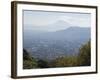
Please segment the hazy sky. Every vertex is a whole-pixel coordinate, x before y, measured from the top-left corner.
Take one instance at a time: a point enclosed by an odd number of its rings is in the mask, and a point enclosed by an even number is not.
[[[24,10],[23,13],[24,13],[23,20],[24,18],[24,23],[25,27],[30,26],[34,29],[41,30],[39,29],[43,30],[41,29],[48,30],[50,29],[53,30],[54,29],[55,31],[59,29],[64,29],[64,27],[61,27],[57,29],[57,27],[52,28],[54,27],[51,26],[51,29],[50,27],[49,25],[51,25],[53,24],[61,21],[64,22],[70,26],[75,26],[86,27],[90,27],[91,21],[91,14],[83,13],[75,13],[69,12],[71,13],[67,12],[54,12],[40,11],[30,11]],[[48,26],[49,26],[49,27],[48,28],[44,26]]]

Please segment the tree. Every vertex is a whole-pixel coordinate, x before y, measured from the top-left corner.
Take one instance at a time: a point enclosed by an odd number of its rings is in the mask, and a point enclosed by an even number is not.
[[[48,68],[49,66],[47,61],[41,59],[39,60],[38,61],[38,67],[41,68]]]
[[[35,61],[35,57],[34,59],[24,48],[23,50],[23,67],[24,69],[28,69],[37,68],[37,64],[38,66],[36,59]]]
[[[81,47],[79,51],[79,55],[78,59],[80,67],[81,66],[90,66],[91,64],[91,50],[90,41],[87,42],[89,43],[87,43]]]
[[[29,60],[31,58],[28,52],[24,49],[23,50],[23,60]]]

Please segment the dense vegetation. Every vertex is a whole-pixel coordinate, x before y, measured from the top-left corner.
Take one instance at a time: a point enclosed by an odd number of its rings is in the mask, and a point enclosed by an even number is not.
[[[24,48],[23,53],[23,68],[26,69],[37,68],[38,65],[35,59],[32,57],[31,56]]]
[[[78,57],[79,65],[82,66],[90,66],[91,64],[91,51],[90,40],[88,43],[84,45],[80,48],[80,52]]]
[[[69,56],[59,57],[50,61],[39,59],[37,59],[31,56],[29,52],[27,52],[24,48],[23,53],[23,68],[26,69],[39,68],[43,68],[58,67],[67,67],[82,66],[90,66],[91,64],[91,50],[90,41],[80,47],[78,55]]]

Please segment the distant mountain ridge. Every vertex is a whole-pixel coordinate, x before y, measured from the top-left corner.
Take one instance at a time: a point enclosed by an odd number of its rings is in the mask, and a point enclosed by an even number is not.
[[[44,59],[54,59],[60,56],[70,55],[74,55],[77,54],[80,46],[90,40],[88,39],[91,39],[91,33],[90,33],[91,31],[89,27],[83,27],[85,28],[81,27],[73,26],[74,27],[65,28],[67,29],[57,31],[49,32],[43,32],[35,31],[34,33],[34,30],[24,31],[24,39],[23,44],[24,42],[24,48],[30,52],[33,53],[31,54],[37,58]]]
[[[71,40],[71,39],[73,40],[84,39],[82,40],[90,38],[90,33],[91,35],[90,31],[91,33],[89,26],[88,28],[86,27],[82,28],[84,27],[70,27],[64,30],[58,31],[57,30],[54,34],[61,36],[60,37],[60,38],[65,39]]]
[[[66,29],[53,32],[43,32],[39,33],[35,32],[34,34],[34,30],[33,33],[33,34],[31,32],[31,36],[32,34],[35,38],[38,37],[42,39],[44,38],[45,39],[50,39],[61,40],[61,39],[70,41],[77,40],[83,40],[81,41],[86,40],[89,38],[90,38],[90,28],[86,28],[76,27],[70,27]],[[38,35],[34,35],[35,33]]]

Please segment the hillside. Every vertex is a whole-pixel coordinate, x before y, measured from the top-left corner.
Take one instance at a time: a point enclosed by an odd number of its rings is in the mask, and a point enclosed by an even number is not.
[[[78,51],[79,51],[79,47],[83,44],[87,42],[90,38],[90,28],[74,27],[69,27],[69,28],[62,30],[50,32],[42,32],[31,30],[33,31],[29,30],[28,32],[28,30],[24,32],[24,48],[30,52],[31,52],[31,54],[37,58],[45,59],[49,59],[50,60],[56,58],[60,56],[64,56],[66,55],[70,56],[73,55],[77,55]]]

